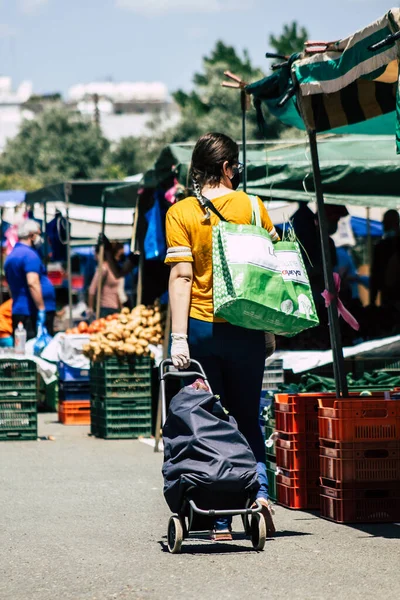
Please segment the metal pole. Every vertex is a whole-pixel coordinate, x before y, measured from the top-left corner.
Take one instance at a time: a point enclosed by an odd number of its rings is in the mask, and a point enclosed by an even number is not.
[[[247,104],[248,100],[246,92],[242,89],[240,96],[241,100],[242,120],[242,158],[244,167],[243,174],[243,191],[247,193],[247,153],[246,142],[247,144],[246,135],[246,118]]]
[[[69,212],[69,198],[72,192],[72,188],[70,183],[64,183],[64,192],[66,207],[66,221],[67,231],[66,235],[67,241],[67,267],[68,289],[69,318],[69,327],[72,328],[73,326],[72,309],[73,305],[72,296],[72,284],[71,261],[70,231]]]
[[[47,203],[48,202],[44,201],[43,206],[43,227],[44,249],[44,263],[47,269],[48,261],[48,246],[47,225]]]
[[[370,207],[366,207],[367,219],[367,262],[369,269],[369,274],[371,273],[372,259],[372,243],[371,228],[370,211]],[[370,288],[368,288],[368,298],[370,302]]]
[[[161,428],[164,424],[165,415],[163,415],[163,403],[161,391],[161,383],[160,385],[158,399],[157,411],[155,429],[155,445],[154,452],[159,452],[159,444],[161,437]],[[169,342],[171,331],[171,307],[170,303],[168,303],[166,319],[165,326],[163,348],[163,360],[168,357]]]
[[[1,208],[0,211],[0,304],[4,303],[3,302],[3,208]]]
[[[318,211],[318,218],[322,252],[322,258],[325,284],[326,288],[332,296],[332,302],[328,309],[330,336],[333,355],[333,363],[337,397],[340,398],[348,397],[348,389],[345,371],[344,361],[336,298],[336,293],[333,275],[333,271],[331,258],[329,250],[329,236],[327,226],[322,186],[322,182],[319,161],[316,135],[316,131],[308,131],[310,146],[314,180],[316,198]]]
[[[103,192],[101,200],[102,208],[102,222],[101,226],[102,242],[99,249],[98,266],[98,275],[97,290],[96,313],[96,319],[100,319],[101,302],[102,280],[102,273],[104,261],[104,239],[105,229],[106,209],[106,205],[104,193]]]

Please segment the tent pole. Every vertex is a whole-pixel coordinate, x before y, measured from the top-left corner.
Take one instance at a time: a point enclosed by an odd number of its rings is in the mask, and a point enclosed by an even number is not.
[[[100,319],[101,302],[102,280],[102,276],[104,260],[104,239],[105,229],[106,207],[104,192],[101,199],[102,207],[102,222],[101,226],[102,242],[99,249],[98,266],[98,276],[97,289],[96,312],[96,319]]]
[[[164,414],[162,397],[161,392],[161,384],[160,386],[158,398],[156,421],[155,428],[155,445],[154,452],[159,452],[159,444],[161,437],[161,428],[164,424],[167,415]],[[170,333],[171,335],[171,307],[170,303],[168,303],[165,327],[163,347],[163,359],[166,359],[168,356]]]
[[[369,273],[371,273],[372,257],[372,245],[371,226],[370,211],[370,207],[366,207],[367,229],[367,262],[369,269]],[[370,295],[370,290],[368,287],[368,298]]]
[[[0,304],[4,303],[3,302],[3,208],[0,208]]]
[[[247,193],[247,150],[246,143],[247,145],[246,132],[246,118],[247,104],[248,98],[245,90],[241,90],[240,97],[241,101],[242,119],[242,158],[244,167],[243,174],[243,191]]]
[[[333,363],[337,398],[343,398],[348,397],[348,389],[345,371],[344,361],[336,298],[336,293],[333,275],[333,268],[329,248],[329,237],[327,225],[322,186],[322,182],[319,162],[316,132],[309,129],[308,134],[310,145],[312,163],[316,198],[317,202],[319,227],[322,252],[322,257],[325,285],[332,297],[332,302],[328,309],[330,336],[333,355]]]
[[[71,257],[70,234],[69,211],[69,200],[72,189],[70,183],[64,183],[64,194],[66,206],[67,233],[67,267],[68,289],[69,318],[69,327],[72,328],[73,326],[72,310],[73,306],[72,295],[72,286]]]
[[[44,201],[43,206],[43,226],[44,248],[44,263],[47,269],[48,261],[48,247],[47,226],[47,203],[48,202]]]

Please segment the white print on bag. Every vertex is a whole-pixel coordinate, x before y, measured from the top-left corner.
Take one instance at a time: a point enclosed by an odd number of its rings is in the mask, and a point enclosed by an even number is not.
[[[308,286],[308,279],[296,250],[280,250],[276,251],[271,240],[265,237],[252,234],[250,235],[225,232],[227,259],[230,264],[251,264],[270,271],[281,274],[284,281],[294,281]]]
[[[294,308],[293,302],[289,299],[287,299],[281,303],[281,311],[286,314],[288,314],[288,315],[292,313]]]
[[[310,299],[306,296],[307,295],[302,294],[301,293],[298,297],[299,307],[299,311],[301,314],[305,314],[308,319],[313,313],[312,306]]]

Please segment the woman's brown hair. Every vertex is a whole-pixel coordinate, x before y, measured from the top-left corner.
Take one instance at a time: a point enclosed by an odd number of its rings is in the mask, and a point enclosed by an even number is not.
[[[190,173],[195,185],[199,186],[201,190],[207,184],[211,186],[217,186],[221,181],[223,165],[226,161],[231,165],[238,161],[239,151],[237,143],[227,136],[221,133],[207,133],[199,138],[193,151]]]

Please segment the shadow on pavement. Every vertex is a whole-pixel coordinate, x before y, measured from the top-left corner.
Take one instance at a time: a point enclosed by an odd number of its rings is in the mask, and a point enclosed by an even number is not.
[[[252,548],[251,541],[248,540],[249,545],[248,547],[236,544],[233,542],[216,543],[209,540],[202,540],[198,538],[189,539],[183,542],[182,547],[181,554],[193,554],[200,555],[219,554],[234,553],[232,552],[249,553],[254,554],[254,549]],[[168,548],[166,542],[160,541],[159,543],[163,552],[168,553]],[[192,543],[194,542],[201,542],[199,543]]]
[[[282,531],[277,530],[273,537],[275,538],[284,537],[308,536],[313,535],[312,533],[308,532],[304,532],[285,530],[280,530]]]
[[[372,538],[376,538],[378,537],[388,539],[400,539],[400,526],[395,524],[385,523],[381,524],[377,523],[375,524],[353,525],[348,525],[354,529],[367,534]]]

